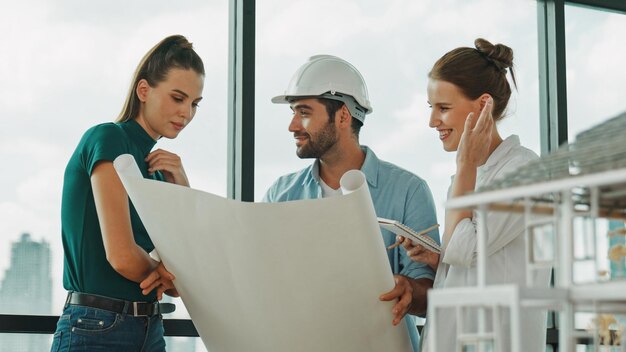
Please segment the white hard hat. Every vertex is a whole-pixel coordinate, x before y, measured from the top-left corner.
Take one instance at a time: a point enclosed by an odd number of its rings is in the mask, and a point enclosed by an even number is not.
[[[367,88],[363,77],[355,67],[343,59],[329,55],[317,55],[311,57],[308,62],[301,66],[293,76],[284,94],[272,98],[272,103],[287,103],[295,97],[318,97],[341,101],[346,104],[352,116],[363,122],[366,114],[373,112],[369,99]]]

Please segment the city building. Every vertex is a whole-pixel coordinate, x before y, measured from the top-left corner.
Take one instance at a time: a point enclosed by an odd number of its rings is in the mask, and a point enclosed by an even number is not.
[[[17,242],[12,243],[10,264],[9,268],[5,271],[0,288],[0,313],[7,314],[43,315],[52,313],[52,305],[51,301],[52,291],[51,268],[51,255],[49,244],[44,240],[40,242],[34,241],[29,233],[24,233]],[[51,335],[0,334],[0,352],[37,352],[49,350]]]

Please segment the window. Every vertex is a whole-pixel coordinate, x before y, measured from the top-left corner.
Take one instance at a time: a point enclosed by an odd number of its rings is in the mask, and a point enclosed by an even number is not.
[[[3,48],[0,52],[0,78],[5,87],[0,98],[0,114],[3,124],[0,134],[0,158],[4,165],[0,181],[0,314],[60,314],[66,294],[62,286],[63,252],[61,242],[60,208],[63,174],[66,163],[83,133],[93,125],[115,119],[122,106],[134,69],[145,52],[167,35],[183,34],[192,42],[205,63],[206,76],[202,102],[192,125],[175,141],[160,141],[157,146],[177,153],[182,157],[188,176],[193,187],[221,195],[226,195],[226,111],[228,48],[228,27],[228,1],[196,1],[174,8],[167,2],[93,2],[68,1],[51,3],[28,0],[0,5],[0,30],[4,33]],[[0,337],[3,342],[10,337],[24,337],[21,350],[41,351],[46,348],[28,347],[34,335],[8,335]],[[188,318],[182,302],[178,300],[176,318]],[[51,338],[43,336],[48,344]]]
[[[623,83],[626,79],[626,72],[623,67],[626,57],[626,47],[623,42],[622,34],[626,33],[626,19],[624,14],[573,6],[565,6],[565,15],[567,79],[568,140],[573,141],[577,133],[587,129],[594,125],[626,112],[626,103],[623,92]]]
[[[436,203],[439,222],[443,224],[445,199],[451,176],[455,171],[454,153],[443,152],[437,133],[428,127],[429,113],[426,94],[427,75],[434,62],[446,52],[458,46],[473,46],[474,38],[483,37],[493,42],[508,44],[514,51],[519,93],[514,93],[509,107],[510,116],[501,123],[500,131],[504,137],[514,133],[519,135],[523,144],[539,153],[538,83],[536,3],[529,1],[503,2],[496,0],[482,1],[481,6],[461,0],[435,3],[407,1],[351,1],[347,2],[325,1],[317,2],[273,0],[257,4],[256,95],[256,164],[255,199],[259,202],[267,189],[278,176],[298,170],[310,164],[312,160],[301,160],[296,156],[292,134],[287,130],[291,116],[289,106],[272,104],[269,99],[284,92],[293,73],[311,56],[317,54],[332,54],[351,62],[365,78],[374,112],[367,116],[360,135],[360,143],[371,147],[380,158],[394,163],[424,178],[429,184]]]
[[[626,113],[626,103],[623,98],[623,84],[626,74],[623,69],[623,64],[626,60],[626,51],[619,34],[626,33],[626,19],[623,13],[609,12],[599,9],[592,9],[587,7],[565,6],[565,28],[567,72],[567,90],[568,140],[573,143],[577,134],[611,118]],[[584,258],[584,251],[595,250],[598,257],[585,261],[579,261],[574,267],[574,277],[582,281],[620,279],[623,275],[623,261],[611,262],[606,255],[611,247],[621,243],[622,239],[606,235],[608,231],[616,227],[622,227],[623,223],[603,219],[598,222],[596,239],[576,238],[582,225],[575,222],[574,230],[575,242],[574,252],[576,256]],[[587,329],[595,324],[594,319],[607,319],[613,315],[596,316],[587,312],[575,314],[576,329]],[[624,317],[616,314],[617,322],[622,322]],[[583,346],[578,346],[577,350],[584,350]]]

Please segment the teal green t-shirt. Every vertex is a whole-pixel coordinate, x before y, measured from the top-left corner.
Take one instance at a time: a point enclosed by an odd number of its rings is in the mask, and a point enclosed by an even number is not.
[[[105,123],[92,127],[84,134],[69,161],[65,171],[62,198],[62,238],[64,250],[64,271],[63,280],[64,288],[68,290],[94,294],[132,301],[153,301],[157,298],[154,293],[145,297],[141,292],[139,284],[125,278],[115,271],[107,260],[95,205],[90,177],[97,161],[112,161],[118,156],[124,154],[133,155],[144,177],[164,181],[163,175],[159,172],[149,175],[147,164],[144,160],[156,143],[135,120],[122,123]],[[133,205],[129,199],[132,229],[135,242],[148,253],[153,250],[154,246]]]

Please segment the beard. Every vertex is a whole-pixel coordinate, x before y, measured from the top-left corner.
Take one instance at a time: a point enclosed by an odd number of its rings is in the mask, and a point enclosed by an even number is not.
[[[320,158],[337,143],[337,138],[335,125],[329,121],[324,128],[314,134],[305,133],[301,134],[308,136],[308,143],[302,146],[297,148],[296,153],[298,157],[302,159],[309,158],[314,158],[318,159]]]

